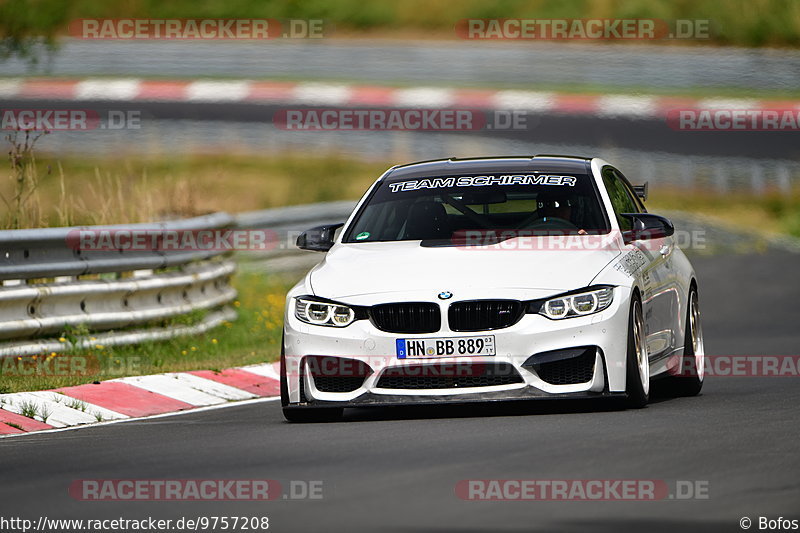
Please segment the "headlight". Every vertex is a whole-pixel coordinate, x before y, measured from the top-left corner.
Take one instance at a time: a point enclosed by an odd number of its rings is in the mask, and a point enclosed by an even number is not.
[[[303,322],[314,325],[338,327],[344,327],[355,321],[355,312],[350,307],[340,304],[330,303],[301,298],[296,298],[295,313],[296,318]]]
[[[571,317],[587,315],[601,311],[607,308],[611,303],[613,299],[613,287],[606,287],[573,294],[550,299],[543,302],[537,312],[551,319],[561,319]]]

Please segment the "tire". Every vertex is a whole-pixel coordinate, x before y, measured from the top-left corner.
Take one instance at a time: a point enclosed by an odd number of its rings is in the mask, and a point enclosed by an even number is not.
[[[332,422],[341,419],[343,412],[343,408],[289,408],[288,384],[287,380],[284,337],[282,337],[281,344],[280,373],[280,390],[282,410],[284,418],[289,422],[297,423],[310,422]]]
[[[704,368],[705,358],[703,338],[700,316],[697,289],[692,284],[688,299],[685,333],[684,353],[681,358],[677,374],[665,379],[665,392],[672,396],[697,396],[702,389],[704,378]]]
[[[280,362],[280,389],[281,403],[282,407],[286,407],[289,403],[288,392],[288,388],[286,374],[285,347],[285,335],[282,335],[281,343]]]
[[[649,363],[646,350],[644,324],[641,300],[637,293],[632,299],[629,318],[627,352],[626,363],[626,407],[636,409],[645,407],[649,400],[650,379],[649,370]]]

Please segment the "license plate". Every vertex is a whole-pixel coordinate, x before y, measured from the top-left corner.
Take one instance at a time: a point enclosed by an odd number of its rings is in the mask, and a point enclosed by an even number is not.
[[[488,336],[481,336],[446,338],[402,339],[396,339],[397,357],[401,359],[412,358],[442,357],[455,356],[495,356],[495,336]]]

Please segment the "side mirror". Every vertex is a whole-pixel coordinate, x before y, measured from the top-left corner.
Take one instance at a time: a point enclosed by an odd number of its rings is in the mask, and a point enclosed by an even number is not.
[[[674,234],[674,226],[670,220],[664,217],[658,215],[646,213],[625,213],[620,216],[630,219],[632,223],[632,230],[622,232],[625,244],[638,240],[658,239],[670,236]]]
[[[326,252],[334,245],[334,235],[336,230],[344,225],[344,223],[337,224],[333,224],[318,226],[307,230],[297,237],[296,243],[297,247],[301,249],[313,251],[321,251]]]

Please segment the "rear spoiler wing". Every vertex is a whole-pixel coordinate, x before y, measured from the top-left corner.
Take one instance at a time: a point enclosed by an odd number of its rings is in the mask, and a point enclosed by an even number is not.
[[[633,190],[637,197],[639,197],[642,201],[646,201],[648,196],[648,182],[646,182],[642,185],[632,185]]]

